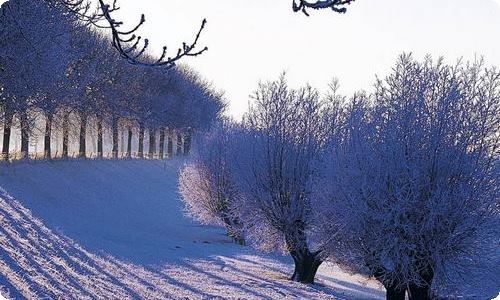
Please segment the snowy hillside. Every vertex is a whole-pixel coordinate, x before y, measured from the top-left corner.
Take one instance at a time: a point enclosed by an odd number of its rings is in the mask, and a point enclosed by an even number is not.
[[[4,297],[21,298],[193,299],[383,299],[384,293],[377,283],[358,276],[350,276],[332,266],[322,266],[316,285],[306,286],[288,281],[286,277],[291,273],[292,263],[290,259],[276,255],[262,255],[251,248],[232,244],[221,229],[197,225],[183,216],[182,206],[177,194],[177,172],[181,161],[166,162],[141,160],[127,161],[76,161],[23,162],[0,166],[0,288]]]

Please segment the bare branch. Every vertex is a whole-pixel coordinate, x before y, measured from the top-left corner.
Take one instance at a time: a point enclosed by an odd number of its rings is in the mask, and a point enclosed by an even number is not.
[[[125,58],[130,64],[157,67],[165,67],[168,69],[175,66],[176,62],[185,57],[190,56],[192,57],[197,56],[208,50],[208,48],[198,49],[196,48],[202,32],[206,25],[206,20],[204,19],[192,43],[183,43],[181,48],[179,48],[173,57],[167,56],[167,47],[164,45],[162,53],[157,59],[149,57],[148,52],[149,40],[135,34],[146,21],[145,16],[141,15],[140,21],[133,28],[126,30],[121,30],[120,27],[124,25],[123,22],[115,20],[111,14],[120,9],[117,4],[117,0],[113,0],[112,4],[108,4],[103,0],[99,0],[97,6],[93,7],[91,0],[44,0],[48,3],[54,5],[61,5],[79,21],[87,25],[91,25],[101,29],[107,29],[111,30],[112,40],[113,47],[119,52],[120,56]]]
[[[296,12],[301,11],[307,16],[309,16],[307,9],[313,9],[317,10],[322,9],[327,9],[329,8],[335,12],[340,13],[345,13],[347,9],[345,6],[350,4],[356,0],[321,0],[313,2],[310,2],[306,0],[298,0],[300,1],[292,0],[293,7],[293,11]]]
[[[138,24],[130,30],[123,31],[118,29],[123,23],[112,18],[111,13],[118,9],[114,4],[112,8],[109,5],[105,4],[103,0],[99,0],[100,7],[102,15],[109,25],[112,35],[112,45],[120,54],[124,58],[129,62],[136,65],[153,66],[153,67],[160,66],[166,67],[167,69],[173,67],[177,61],[184,57],[191,56],[197,56],[208,50],[207,46],[200,50],[196,49],[201,34],[206,24],[206,20],[204,19],[196,35],[194,40],[191,44],[183,43],[182,48],[179,48],[175,56],[166,58],[167,56],[167,47],[163,46],[163,51],[161,55],[158,59],[151,61],[146,55],[149,44],[148,38],[143,40],[145,41],[141,43],[141,36],[137,36],[134,34],[145,22],[145,17],[143,14]]]

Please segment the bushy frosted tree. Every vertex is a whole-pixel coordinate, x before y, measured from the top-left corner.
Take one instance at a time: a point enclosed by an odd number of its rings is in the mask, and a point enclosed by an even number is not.
[[[241,230],[241,223],[238,218],[233,212],[234,206],[238,201],[241,195],[236,186],[231,175],[230,165],[231,161],[230,148],[231,138],[238,130],[234,125],[226,121],[216,125],[207,135],[201,137],[197,144],[197,149],[190,162],[188,162],[180,172],[179,183],[179,190],[185,205],[187,214],[194,219],[206,224],[213,224],[222,225],[226,227],[228,235],[240,243],[244,243],[243,234]]]
[[[455,273],[468,262],[469,268],[489,260],[490,268],[480,265],[484,273],[489,271],[498,285],[498,236],[500,229],[498,204],[500,199],[499,180],[500,72],[493,68],[484,70],[481,63],[447,66],[440,60],[435,64],[429,57],[422,63],[414,61],[411,57],[403,54],[390,76],[377,82],[372,105],[356,103],[347,114],[343,132],[332,146],[325,163],[329,162],[324,178],[317,188],[319,221],[323,230],[323,246],[332,260],[359,271],[374,275],[387,288],[387,299],[404,299],[406,289],[410,299],[429,299],[435,278]]]
[[[322,262],[320,251],[316,251],[308,239],[311,214],[310,194],[315,173],[314,162],[321,150],[324,137],[324,130],[322,112],[324,106],[316,90],[310,87],[295,90],[288,87],[283,75],[279,80],[260,84],[258,89],[253,96],[254,101],[244,119],[245,132],[232,140],[235,146],[235,170],[234,175],[243,194],[242,201],[238,206],[240,217],[244,225],[246,234],[255,245],[266,250],[280,250],[288,252],[295,262],[295,270],[291,280],[307,283],[312,283],[318,268]]]

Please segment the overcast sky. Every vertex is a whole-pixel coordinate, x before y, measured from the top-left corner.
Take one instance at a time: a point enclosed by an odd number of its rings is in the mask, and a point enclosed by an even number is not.
[[[230,103],[229,114],[239,118],[246,109],[251,91],[255,89],[259,80],[276,78],[282,71],[287,71],[292,84],[297,85],[308,82],[321,90],[326,90],[328,82],[334,77],[339,78],[343,93],[349,93],[361,89],[370,90],[376,75],[385,76],[390,70],[397,56],[403,52],[412,52],[420,58],[429,53],[436,57],[444,55],[450,63],[461,57],[472,60],[477,55],[484,55],[488,64],[500,66],[500,0],[356,0],[343,16],[330,11],[312,12],[310,17],[291,12],[291,0],[119,0],[122,19],[132,26],[144,12],[147,22],[142,30],[158,50],[165,43],[174,50],[185,40],[190,42],[203,18],[208,18],[208,25],[202,37],[200,46],[209,46],[209,51],[201,56],[184,60],[224,91]]]

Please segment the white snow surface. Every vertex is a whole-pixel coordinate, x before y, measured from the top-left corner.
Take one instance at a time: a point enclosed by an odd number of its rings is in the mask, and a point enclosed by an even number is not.
[[[335,266],[325,265],[321,267],[315,285],[304,285],[286,280],[294,268],[290,258],[276,254],[263,254],[249,247],[236,245],[229,240],[221,228],[198,225],[184,216],[181,202],[177,193],[177,172],[183,161],[122,160],[118,161],[96,160],[71,160],[47,162],[17,162],[10,165],[0,164],[0,293],[8,298],[49,299],[296,299],[384,299],[383,288],[375,281],[356,275],[350,275]]]

